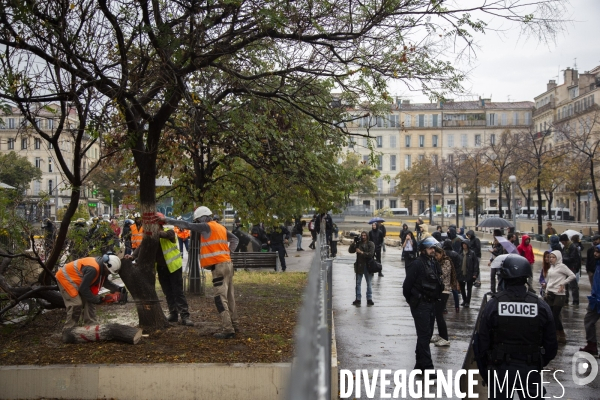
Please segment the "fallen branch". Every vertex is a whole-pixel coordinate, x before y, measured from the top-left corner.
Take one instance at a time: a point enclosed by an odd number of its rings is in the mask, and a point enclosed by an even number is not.
[[[119,324],[108,324],[106,325],[101,325],[78,327],[72,328],[67,330],[63,330],[62,337],[63,342],[67,344],[76,344],[93,342],[108,341],[116,340],[131,344],[136,344],[141,340],[142,334],[142,329]]]

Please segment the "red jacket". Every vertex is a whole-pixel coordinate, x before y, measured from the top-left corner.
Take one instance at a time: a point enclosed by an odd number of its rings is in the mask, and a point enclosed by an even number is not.
[[[525,257],[529,262],[531,264],[533,264],[535,260],[532,246],[526,241],[530,241],[530,237],[528,235],[524,235],[523,234],[521,243],[517,248],[517,250],[521,256]]]

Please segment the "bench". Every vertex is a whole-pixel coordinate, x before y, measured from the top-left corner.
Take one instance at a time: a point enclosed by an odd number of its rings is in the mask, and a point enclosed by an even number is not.
[[[236,252],[231,255],[232,262],[234,268],[242,268],[246,269],[253,268],[265,268],[274,269],[280,272],[281,268],[279,257],[277,252]]]

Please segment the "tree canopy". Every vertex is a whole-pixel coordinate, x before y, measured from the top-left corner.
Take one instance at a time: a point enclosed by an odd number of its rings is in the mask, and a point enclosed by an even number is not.
[[[13,151],[4,154],[0,154],[0,182],[1,182],[14,187],[21,193],[29,187],[30,183],[34,180],[40,180],[42,176],[41,171],[29,162],[26,157],[20,156]]]

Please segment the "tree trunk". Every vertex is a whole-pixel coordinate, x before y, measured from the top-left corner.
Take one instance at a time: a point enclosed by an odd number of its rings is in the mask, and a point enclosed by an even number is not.
[[[579,191],[576,192],[577,198],[577,222],[581,222],[580,207],[581,203],[580,199],[581,195],[581,192]]]
[[[456,215],[455,213],[456,220],[457,234],[459,231],[458,227],[460,226],[459,223],[459,192],[458,194],[459,186],[459,181],[457,178],[455,182],[456,198]]]
[[[63,331],[62,336],[63,342],[67,344],[77,344],[93,342],[108,341],[119,341],[131,344],[136,344],[141,340],[142,334],[142,329],[119,324],[108,324],[106,325],[101,325],[76,327]]]
[[[503,218],[502,199],[502,173],[499,178],[498,185],[498,212],[499,210],[498,216],[501,218]]]
[[[541,186],[540,171],[538,168],[538,173],[536,185],[537,194],[538,202],[538,211],[537,215],[538,229],[538,234],[541,235],[543,234],[542,227],[542,199]]]
[[[475,182],[475,191],[476,195],[475,198],[476,202],[475,211],[475,230],[478,230],[477,225],[478,227],[479,221],[479,217],[478,219],[479,211],[479,189],[478,180],[476,177]]]
[[[151,331],[164,328],[169,326],[168,322],[164,313],[159,299],[155,289],[156,279],[154,271],[154,263],[155,251],[142,251],[148,248],[156,249],[158,244],[153,242],[151,238],[145,235],[141,246],[145,246],[140,252],[140,256],[133,265],[131,260],[123,259],[121,268],[119,274],[131,295],[136,302],[136,307],[139,319],[139,326],[144,329]]]

